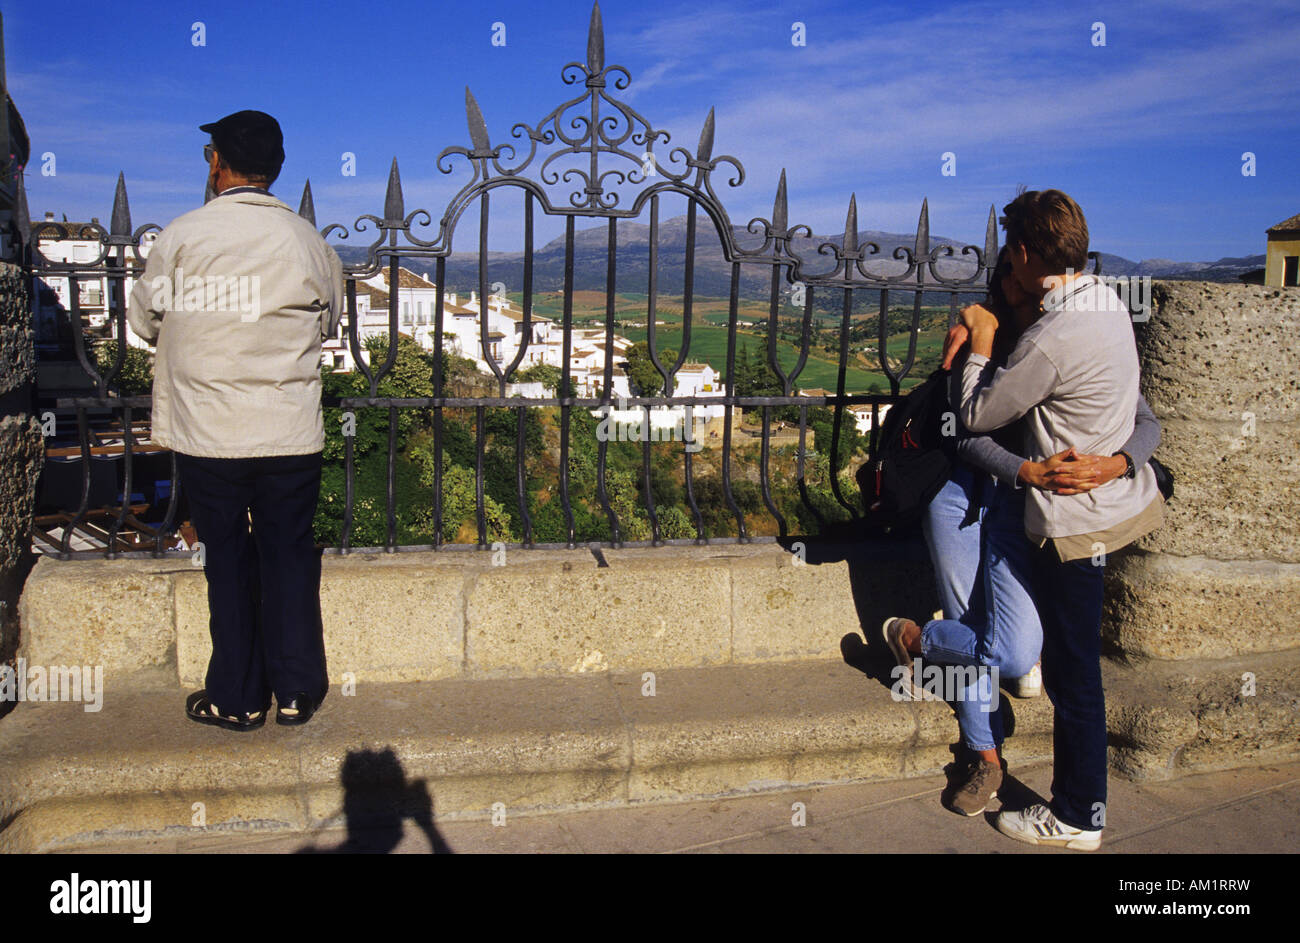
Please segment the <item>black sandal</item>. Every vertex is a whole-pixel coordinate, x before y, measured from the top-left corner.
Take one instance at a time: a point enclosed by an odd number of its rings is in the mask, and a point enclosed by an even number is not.
[[[301,725],[307,723],[318,709],[323,699],[315,699],[305,692],[297,692],[284,702],[277,705],[276,722],[280,725]]]
[[[206,689],[191,693],[186,702],[186,714],[189,719],[202,724],[218,726],[228,730],[245,731],[260,728],[266,721],[266,711],[229,715],[220,713],[207,696]]]

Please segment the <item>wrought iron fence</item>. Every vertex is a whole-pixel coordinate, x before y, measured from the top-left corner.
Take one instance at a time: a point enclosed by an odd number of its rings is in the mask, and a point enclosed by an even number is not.
[[[669,135],[610,93],[631,83],[627,69],[605,63],[599,6],[590,20],[585,61],[565,64],[560,77],[581,90],[535,124],[514,124],[510,142],[492,144],[480,107],[466,88],[469,146],[448,146],[436,159],[439,170],[450,175],[456,161],[466,161],[472,176],[447,204],[436,227],[424,208],[407,212],[397,161],[393,161],[381,215],[364,214],[348,226],[332,223],[319,230],[328,241],[374,232],[373,240],[346,266],[346,350],[362,378],[360,394],[326,398],[329,433],[334,419],[387,413],[383,550],[482,548],[497,542],[488,518],[485,471],[490,410],[514,413],[514,539],[500,542],[521,547],[576,547],[592,537],[591,521],[579,527],[574,507],[572,437],[576,417],[627,405],[642,410],[649,429],[652,409],[721,408],[720,446],[707,455],[719,473],[725,529],[699,500],[698,448],[679,440],[681,483],[694,534],[674,536],[664,525],[652,481],[652,452],[664,443],[642,440],[638,516],[645,539],[634,539],[608,488],[609,437],[600,437],[595,449],[595,501],[603,518],[596,542],[609,546],[744,542],[789,536],[792,524],[773,494],[774,419],[798,426],[792,473],[807,522],[818,528],[862,516],[859,495],[842,477],[852,458],[841,453],[849,407],[862,404],[872,411],[865,452],[873,452],[882,408],[897,399],[915,368],[924,299],[937,297],[952,324],[962,298],[984,293],[998,248],[996,217],[991,207],[983,246],[931,245],[927,203],[922,203],[914,243],[889,249],[859,240],[856,197],[849,198],[843,239],[816,242],[808,225],[790,225],[784,169],[777,185],[772,214],[735,229],[715,186],[740,187],[746,176],[739,159],[714,154],[714,114],[710,110],[695,148],[668,147]],[[142,245],[161,227],[132,225],[124,180],[120,175],[108,228],[94,221],[77,234],[54,220],[28,227],[25,201],[20,216],[28,263],[38,280],[64,279],[74,353],[94,390],[57,399],[59,409],[75,415],[82,482],[79,506],[66,523],[56,552],[64,559],[80,555],[70,541],[91,510],[92,421],[119,423],[123,465],[120,500],[105,525],[105,554],[165,554],[175,539],[179,493],[174,456],[162,519],[146,523],[132,509],[136,422],[151,408],[149,395],[116,392],[127,358],[126,283],[143,271]],[[535,311],[537,212],[563,222],[559,385],[541,395],[507,395],[546,319]],[[614,402],[625,366],[616,353],[617,296],[628,287],[619,277],[620,225],[648,217],[644,281],[646,354],[665,396],[632,386]],[[495,390],[449,390],[448,271],[458,226],[477,217],[477,268],[471,290],[478,302],[478,347],[472,353]],[[727,276],[723,389],[677,395],[677,382],[703,324],[695,289],[697,257],[711,230]],[[433,265],[431,396],[392,396],[381,390],[398,360],[402,267]],[[490,276],[490,204],[514,190],[523,200],[517,347],[508,362],[489,329],[489,299],[501,297]],[[603,364],[584,389],[574,362],[578,221],[603,223]],[[432,445],[431,543],[405,545],[399,541],[397,483],[400,417],[427,422]],[[559,540],[537,540],[528,461],[528,418],[548,409],[559,431],[554,487],[562,511]],[[458,543],[444,521],[449,424],[472,415],[473,449],[474,541]],[[686,217],[681,270],[679,349],[670,357],[660,326],[662,205],[684,200]],[[758,276],[767,313],[760,338],[772,388],[762,391],[736,389],[742,287]],[[815,311],[816,305],[838,313],[834,390],[808,395],[797,386],[810,358]],[[764,527],[736,500],[737,411],[757,411],[757,473]],[[369,357],[358,314],[358,291],[369,291],[367,279],[387,273],[387,343]],[[352,552],[358,499],[356,436],[341,436],[344,482],[337,552]],[[874,325],[862,302],[874,306],[875,365],[889,390],[849,390],[852,338]],[[82,285],[104,285],[102,318],[116,339],[110,363],[99,363],[87,347]],[[829,408],[831,440],[816,501],[810,491],[809,414]],[[49,258],[41,247],[79,235],[97,247],[93,259]],[[888,339],[900,316],[892,301],[904,304],[906,347],[893,357]],[[794,328],[794,363],[781,363],[781,333]],[[310,181],[305,187],[299,213],[316,224]],[[795,302],[793,318],[781,318],[790,292]],[[123,543],[127,532],[143,535],[143,542]]]

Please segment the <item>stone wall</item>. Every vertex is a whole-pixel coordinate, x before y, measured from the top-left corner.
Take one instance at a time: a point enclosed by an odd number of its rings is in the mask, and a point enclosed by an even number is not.
[[[1162,442],[1156,454],[1174,473],[1176,490],[1163,527],[1141,542],[1138,552],[1118,557],[1109,568],[1108,611],[1103,633],[1114,650],[1128,658],[1215,659],[1300,648],[1300,625],[1293,615],[1300,610],[1300,467],[1295,448],[1300,439],[1300,354],[1295,337],[1300,324],[1300,291],[1262,286],[1188,282],[1156,282],[1151,319],[1137,328],[1143,392],[1162,425]]]
[[[31,393],[34,376],[34,353],[27,279],[18,267],[0,262],[0,470],[0,589],[0,664],[9,660],[14,653],[18,632],[18,599],[26,576],[31,567],[30,534],[37,484],[43,460],[43,445],[38,422],[31,414]]]
[[[936,608],[931,568],[914,552],[885,559],[857,556],[820,559],[813,547],[801,558],[773,543],[603,551],[603,567],[587,549],[553,550],[326,554],[322,564],[321,610],[331,683],[534,677],[840,658],[847,640],[876,639],[883,619],[903,612],[923,619]],[[187,557],[63,561],[43,556],[28,579],[22,600],[23,642],[19,653],[31,665],[102,665],[106,679],[149,676],[183,686],[201,686],[211,651],[207,586],[202,570]]]

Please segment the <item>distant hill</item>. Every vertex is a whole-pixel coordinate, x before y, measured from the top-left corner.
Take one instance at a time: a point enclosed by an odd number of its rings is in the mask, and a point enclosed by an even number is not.
[[[1158,278],[1236,282],[1241,273],[1263,267],[1265,255],[1221,259],[1215,262],[1176,262],[1159,258],[1136,262],[1101,252],[1102,272],[1107,275],[1148,275]],[[615,278],[619,292],[646,292],[649,268],[649,225],[620,219],[617,230],[618,246]],[[695,292],[703,297],[724,297],[729,294],[731,273],[709,219],[702,213],[697,224]],[[687,223],[684,215],[659,222],[658,292],[667,297],[682,294]],[[604,290],[606,273],[607,226],[602,223],[575,232],[574,284],[577,290]],[[535,250],[533,266],[534,291],[561,292],[564,278],[564,239],[560,237]],[[870,270],[885,273],[902,272],[904,264],[891,258],[895,247],[915,245],[915,235],[866,230],[858,233],[859,244],[876,243],[881,251],[867,263]],[[520,291],[523,281],[523,252],[490,252],[488,256],[488,282],[505,282],[508,291]],[[447,287],[466,293],[478,286],[478,258],[475,252],[454,252],[447,260]],[[842,245],[843,235],[797,239],[791,248],[805,260],[808,270],[820,273],[831,269],[834,256],[818,254],[819,244]],[[766,299],[770,286],[770,273],[762,265],[742,265],[739,294],[743,299]],[[947,278],[970,273],[973,262],[958,255],[938,262],[938,269]],[[734,241],[744,249],[758,249],[762,240],[741,227],[733,227]],[[358,263],[366,257],[361,246],[334,246],[345,263]],[[413,258],[402,263],[418,273],[433,272],[433,261]],[[947,244],[959,250],[965,241],[932,235],[931,248]],[[876,300],[876,292],[855,293],[863,303]],[[827,291],[817,296],[828,305],[836,303]]]
[[[1240,258],[1226,257],[1213,262],[1178,262],[1166,259],[1151,259],[1135,262],[1113,255],[1101,252],[1102,272],[1109,275],[1148,275],[1154,278],[1177,280],[1197,280],[1217,282],[1237,282],[1241,274],[1264,267],[1266,256],[1262,254]]]

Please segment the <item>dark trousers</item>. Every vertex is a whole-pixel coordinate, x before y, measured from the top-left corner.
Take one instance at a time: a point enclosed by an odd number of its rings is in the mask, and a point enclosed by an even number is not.
[[[212,654],[206,678],[208,697],[225,714],[268,710],[272,692],[280,703],[301,692],[322,699],[328,687],[319,599],[321,556],[314,543],[312,523],[319,495],[322,456],[319,452],[305,455],[222,459],[176,454],[180,486],[189,503],[192,523],[202,544],[209,605]]]
[[[1107,729],[1100,661],[1100,628],[1104,593],[1103,566],[1095,565],[1091,557],[1062,563],[1050,543],[1035,553],[1034,589],[1043,628],[1042,666],[1043,684],[1054,709],[1054,773],[1052,785],[1052,811],[1059,821],[1077,828],[1092,830],[1103,827],[1107,782]]]

